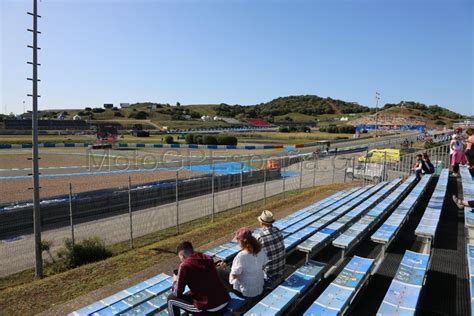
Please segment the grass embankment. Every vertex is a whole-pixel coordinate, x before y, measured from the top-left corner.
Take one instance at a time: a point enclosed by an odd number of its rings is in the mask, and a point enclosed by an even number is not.
[[[97,139],[96,139],[95,135],[39,135],[39,143],[95,143]],[[162,135],[152,135],[149,137],[136,137],[129,135],[125,135],[119,137],[118,140],[119,143],[164,143],[164,138],[168,135],[173,136],[175,142],[180,142],[184,143],[184,139],[178,139],[178,134],[164,134]],[[0,135],[0,143],[5,144],[22,144],[31,143],[31,136],[27,135]]]
[[[87,265],[61,273],[52,275],[52,271],[46,269],[47,277],[41,280],[35,280],[33,270],[16,274],[9,277],[0,279],[0,314],[13,315],[29,315],[39,313],[51,307],[68,301],[132,275],[149,267],[162,265],[165,273],[167,262],[175,257],[174,251],[177,244],[183,240],[191,240],[197,248],[204,247],[209,243],[226,236],[242,226],[256,226],[256,218],[263,209],[262,201],[246,204],[241,214],[237,208],[216,215],[214,223],[210,223],[209,218],[204,218],[180,225],[181,235],[176,235],[174,227],[159,232],[134,239],[135,249],[129,251],[127,242],[118,243],[110,247],[115,256],[103,261]],[[267,208],[272,210],[278,219],[315,201],[323,198],[335,192],[355,185],[360,183],[353,183],[325,185],[302,190],[297,190],[278,195],[267,199]]]
[[[300,132],[292,133],[270,132],[258,132],[240,133],[234,134],[239,140],[239,142],[248,142],[246,143],[257,142],[273,143],[284,144],[295,144],[306,143],[314,141],[324,140],[345,139],[349,139],[353,137],[353,134],[326,133],[326,132],[313,131],[310,133],[306,133]]]

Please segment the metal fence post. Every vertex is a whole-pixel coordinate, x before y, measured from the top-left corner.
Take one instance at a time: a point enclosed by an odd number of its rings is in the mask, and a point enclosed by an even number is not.
[[[72,194],[72,185],[73,184],[69,183],[69,209],[71,234],[71,239],[73,248],[74,250],[75,243],[74,226],[73,219],[73,215]]]
[[[263,187],[264,191],[264,207],[266,207],[267,194],[266,189],[267,179],[266,181],[267,173],[266,175],[267,171],[267,168],[264,168],[264,189]]]
[[[240,213],[244,212],[243,211],[243,164],[241,164],[240,177]]]
[[[129,216],[130,234],[130,247],[133,248],[133,232],[132,213],[132,207],[131,188],[131,178],[129,175],[128,180],[128,192]]]
[[[303,158],[304,157],[300,156],[300,179],[299,188],[301,191],[302,187],[302,183],[303,167]]]
[[[335,160],[337,156],[337,148],[335,148],[335,153],[333,158],[332,171],[333,171],[332,174],[332,183],[336,182],[335,181],[335,167],[336,165]]]
[[[384,160],[383,164],[382,175],[381,180],[384,181],[386,180],[386,152],[384,152]]]
[[[363,185],[366,185],[367,181],[366,183],[367,178],[366,180],[367,163],[368,158],[369,160],[368,155],[368,150],[369,152],[368,147],[366,150],[366,154],[364,162],[364,166],[363,181]]]
[[[317,162],[316,158],[317,159],[316,155],[314,156],[313,165],[313,187],[315,186],[316,174],[316,160]]]
[[[282,162],[284,163],[283,170],[283,179],[282,183],[283,187],[282,190],[283,188],[283,196],[286,197],[286,190],[285,186],[286,176],[286,162]]]
[[[214,170],[214,166],[213,164],[212,171],[212,176],[211,174],[212,182],[212,207],[211,222],[214,222],[215,206],[215,177]]]
[[[355,157],[352,157],[352,182],[354,181],[355,165]]]
[[[176,213],[176,231],[178,235],[180,233],[179,220],[179,170],[176,170],[175,185],[175,195]]]

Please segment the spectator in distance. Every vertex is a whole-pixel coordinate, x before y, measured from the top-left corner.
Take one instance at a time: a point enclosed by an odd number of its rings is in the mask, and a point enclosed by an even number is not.
[[[229,282],[233,287],[234,290],[246,297],[256,297],[262,293],[264,284],[264,268],[267,262],[267,257],[260,244],[249,229],[245,228],[240,228],[236,233],[234,239],[240,243],[241,251],[236,256],[233,261],[229,277]]]
[[[435,168],[431,161],[430,160],[428,155],[425,151],[425,153],[423,153],[423,161],[424,161],[426,166],[428,170],[427,174],[431,174],[435,173]]]
[[[177,252],[181,262],[178,270],[174,275],[174,279],[172,287],[172,292],[168,297],[168,311],[169,315],[180,315],[180,309],[195,315],[203,314],[208,315],[222,315],[229,301],[228,292],[219,277],[213,260],[210,256],[194,251],[192,244],[188,241],[183,241],[177,247]],[[191,290],[187,293],[183,293],[186,286]]]
[[[474,149],[472,146],[474,142],[474,133],[471,127],[466,130],[466,133],[468,137],[466,141],[466,145],[465,154],[468,161],[469,166],[470,170],[474,168]]]
[[[454,177],[459,175],[459,165],[461,164],[465,164],[466,162],[466,158],[464,152],[464,147],[463,143],[459,134],[455,134],[452,139],[450,143],[450,148],[452,152],[451,159],[451,163]]]
[[[280,230],[272,225],[274,221],[273,214],[268,210],[264,210],[257,219],[260,222],[261,230],[258,240],[262,246],[262,247],[265,252],[268,259],[267,263],[264,268],[266,285],[272,287],[283,279],[286,259],[285,254],[286,256],[283,236]]]
[[[418,154],[416,157],[416,162],[413,168],[414,173],[415,171],[416,179],[420,181],[422,173],[423,174],[428,172],[426,171],[429,171],[423,159],[423,158],[422,154]]]

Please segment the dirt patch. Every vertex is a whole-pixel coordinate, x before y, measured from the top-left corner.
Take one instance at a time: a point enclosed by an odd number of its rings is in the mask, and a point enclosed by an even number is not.
[[[88,159],[86,155],[65,154],[51,154],[42,153],[40,156],[40,168],[49,167],[74,166],[87,166]],[[0,169],[25,168],[32,168],[32,162],[28,159],[32,157],[31,153],[22,153],[10,154],[0,153]]]
[[[53,196],[69,194],[69,184],[70,182],[74,193],[83,192],[101,189],[121,187],[127,187],[129,175],[131,178],[132,185],[140,184],[168,179],[174,179],[176,175],[176,171],[170,170],[158,171],[130,173],[123,173],[96,175],[73,176],[45,177],[40,179],[40,195],[41,199]],[[20,201],[26,201],[32,199],[32,183],[32,179],[17,179],[13,180],[0,180],[0,203],[10,203]],[[196,171],[180,170],[179,177],[183,178],[202,175],[203,172]]]

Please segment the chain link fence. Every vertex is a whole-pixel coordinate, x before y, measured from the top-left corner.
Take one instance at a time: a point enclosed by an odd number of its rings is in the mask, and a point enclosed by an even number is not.
[[[345,153],[317,151],[303,154],[299,153],[268,157],[252,156],[224,158],[214,157],[194,162],[191,156],[180,161],[176,159],[166,161],[166,168],[154,165],[154,170],[144,172],[134,169],[130,171],[114,169],[120,176],[115,189],[103,189],[85,193],[81,183],[78,190],[73,180],[64,187],[64,182],[41,182],[42,189],[60,192],[61,196],[41,205],[42,219],[42,239],[52,242],[51,251],[53,255],[62,247],[65,239],[69,238],[77,242],[93,236],[100,237],[107,245],[127,241],[132,248],[135,238],[173,227],[180,233],[180,225],[201,218],[213,221],[216,214],[230,209],[241,208],[250,202],[261,201],[262,208],[266,206],[267,199],[275,195],[320,185],[353,181],[362,179],[365,184],[409,176],[417,153],[401,156],[398,161],[364,159],[359,158],[367,154],[368,148],[366,152]],[[0,277],[34,267],[35,258],[31,204],[0,211]],[[448,164],[449,152],[447,145],[426,150],[436,166]],[[152,172],[159,176],[159,181],[147,182],[143,174]],[[15,194],[15,190],[7,188],[1,191],[12,195],[12,200],[24,193]],[[111,173],[92,176],[94,181]],[[49,256],[43,256],[46,261]]]

